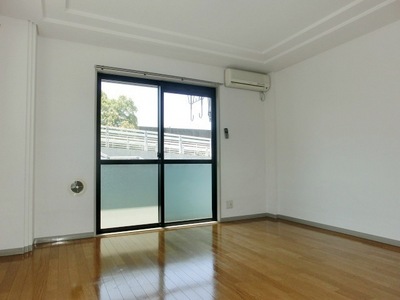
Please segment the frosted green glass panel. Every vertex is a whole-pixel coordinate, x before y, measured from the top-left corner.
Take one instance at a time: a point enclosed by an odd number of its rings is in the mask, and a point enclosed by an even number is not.
[[[101,229],[110,228],[139,225],[159,223],[158,210],[158,165],[101,165]]]
[[[170,222],[192,220],[208,218],[212,218],[212,187],[211,164],[189,164],[185,165],[181,164],[165,164],[165,221]]]

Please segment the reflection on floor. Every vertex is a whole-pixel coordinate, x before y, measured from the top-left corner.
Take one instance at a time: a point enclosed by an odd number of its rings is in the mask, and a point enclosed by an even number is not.
[[[103,236],[60,244],[42,244],[26,255],[0,257],[0,299],[192,299],[400,299],[400,248],[370,242],[291,223],[262,219],[249,221],[235,222],[176,229],[156,230],[146,232]]]
[[[195,243],[180,234],[179,230],[163,232],[163,231],[138,235],[133,239],[129,236],[115,237],[111,239],[102,239],[100,245],[102,255],[101,264],[101,279],[100,293],[101,299],[146,299],[211,299],[214,292],[214,283],[213,279],[214,269],[214,258],[212,252],[212,231],[204,228],[196,228],[192,233],[196,235],[197,242]],[[119,260],[114,259],[117,251]]]

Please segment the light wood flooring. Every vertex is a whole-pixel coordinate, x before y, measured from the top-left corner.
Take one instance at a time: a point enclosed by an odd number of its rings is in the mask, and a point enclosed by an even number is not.
[[[370,299],[400,299],[400,248],[374,243],[288,222],[258,219],[254,220],[146,232],[103,236],[60,244],[46,244],[38,246],[30,254],[5,257],[0,257],[0,299],[197,299]]]

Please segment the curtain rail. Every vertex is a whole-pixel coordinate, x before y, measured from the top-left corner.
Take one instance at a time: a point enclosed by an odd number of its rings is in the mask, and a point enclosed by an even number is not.
[[[156,73],[143,71],[126,69],[106,66],[96,65],[95,67],[98,72],[115,75],[124,75],[134,77],[146,78],[151,79],[168,81],[180,83],[195,84],[205,86],[213,87],[217,87],[224,84],[222,83],[196,79],[192,78],[178,76]]]

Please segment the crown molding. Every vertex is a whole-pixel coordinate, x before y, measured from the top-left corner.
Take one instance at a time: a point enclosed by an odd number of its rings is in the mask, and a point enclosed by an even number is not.
[[[62,38],[80,42],[84,40],[83,35],[88,36],[87,43],[125,50],[140,51],[148,54],[180,59],[186,59],[194,62],[209,63],[226,66],[258,67],[270,71],[275,71],[314,55],[383,26],[389,23],[400,19],[400,0],[394,0],[379,1],[373,0],[354,0],[309,24],[297,30],[289,36],[282,36],[282,39],[261,49],[251,48],[246,45],[241,45],[225,42],[156,27],[116,18],[110,15],[80,10],[72,5],[69,0],[42,0],[43,17],[38,22],[39,34],[45,36],[53,38]],[[268,35],[263,38],[268,42]]]

